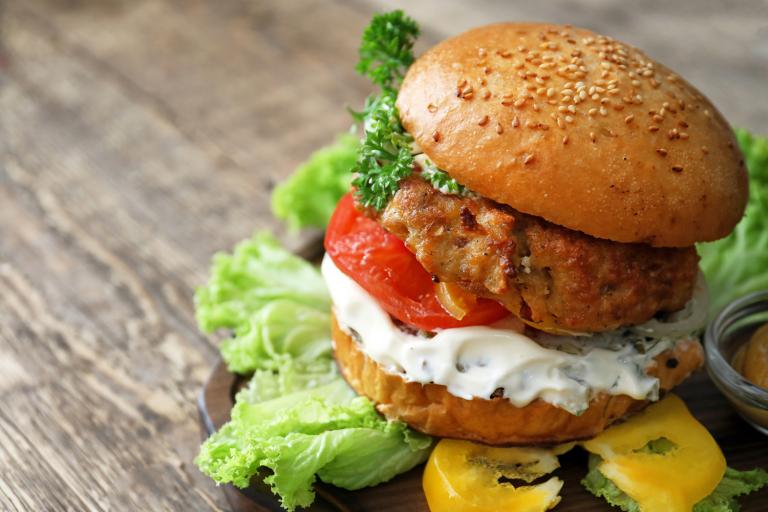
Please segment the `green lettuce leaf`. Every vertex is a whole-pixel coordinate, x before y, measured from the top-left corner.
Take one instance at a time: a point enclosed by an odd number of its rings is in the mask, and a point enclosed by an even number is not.
[[[232,371],[244,374],[254,372],[249,384],[237,394],[231,421],[205,441],[196,460],[198,467],[218,483],[231,483],[244,488],[262,467],[272,472],[265,480],[288,510],[310,505],[314,499],[313,483],[316,479],[351,490],[384,482],[424,461],[429,453],[433,439],[409,430],[404,423],[387,421],[377,413],[372,402],[355,394],[338,374],[333,360],[330,327],[330,303],[326,287],[316,268],[286,251],[268,234],[258,234],[237,246],[233,254],[216,256],[210,281],[196,293],[197,316],[201,327],[208,330],[224,327],[235,330],[234,337],[224,341],[221,348],[223,357]]]
[[[330,315],[328,311],[319,311],[313,307],[291,300],[279,299],[266,304],[237,329],[234,337],[227,340],[221,345],[221,354],[232,372],[244,374],[260,369],[277,370],[290,361],[308,370],[314,365],[326,366],[323,362],[331,359]]]
[[[768,288],[768,231],[766,221],[768,217],[768,139],[751,135],[746,130],[736,130],[737,139],[744,156],[750,179],[750,194],[745,216],[728,237],[712,243],[698,244],[697,248],[701,257],[701,267],[705,274],[710,290],[710,315],[714,315],[728,303],[736,298],[757,290]]]
[[[428,455],[432,444],[431,438],[411,431],[402,423],[388,421],[381,417],[368,399],[356,396],[338,376],[335,381],[314,389],[301,391],[263,402],[251,403],[239,400],[232,412],[232,420],[204,443],[196,462],[201,470],[219,483],[229,482],[244,488],[262,466],[273,472],[265,481],[281,499],[282,506],[289,510],[310,505],[314,499],[313,484],[318,476],[324,482],[352,490],[384,482],[424,461]]]
[[[247,322],[253,315],[270,302],[281,299],[291,300],[326,313],[330,307],[330,299],[324,282],[318,270],[308,262],[286,251],[270,233],[261,232],[237,245],[233,254],[217,254],[214,258],[210,279],[206,285],[197,289],[195,296],[196,316],[200,329],[208,333],[219,328],[236,329]]]
[[[727,468],[722,480],[711,494],[694,506],[693,512],[737,512],[741,509],[735,497],[755,492],[768,484],[768,472],[762,469],[743,471]],[[610,480],[603,475],[597,468],[601,460],[599,456],[590,453],[589,464],[589,471],[581,483],[591,493],[606,500],[610,505],[617,507],[626,512],[640,512],[640,508],[634,500],[622,491]]]
[[[275,217],[286,221],[292,230],[309,227],[325,228],[338,201],[348,191],[356,161],[359,142],[353,134],[340,134],[334,143],[312,154],[307,162],[300,166],[287,180],[276,187],[272,194],[272,209]]]
[[[606,502],[612,506],[617,507],[626,512],[640,512],[640,507],[635,501],[622,491],[610,480],[603,475],[597,468],[602,459],[598,456],[590,453],[589,458],[589,470],[585,477],[581,481],[582,485],[591,493],[597,497],[605,499]]]
[[[255,370],[247,386],[237,393],[236,400],[251,403],[256,403],[269,400],[299,391],[311,389],[339,380],[335,362],[331,359],[322,359],[310,366],[303,365],[290,361],[283,363],[278,371],[266,370]]]
[[[737,512],[741,509],[735,498],[744,495],[757,491],[768,484],[768,472],[762,469],[756,469],[748,471],[739,471],[731,468],[727,468],[724,477],[712,494],[694,506],[694,512]]]

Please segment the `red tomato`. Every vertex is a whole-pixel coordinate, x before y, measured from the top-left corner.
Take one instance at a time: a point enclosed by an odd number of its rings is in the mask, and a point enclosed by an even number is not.
[[[338,268],[371,294],[390,315],[405,323],[427,331],[438,329],[489,324],[506,316],[510,313],[497,302],[485,299],[479,299],[476,306],[470,310],[462,320],[458,320],[449,314],[438,301],[430,275],[400,240],[383,229],[378,223],[364,215],[355,208],[353,196],[349,193],[341,199],[330,221],[325,238],[325,249]]]

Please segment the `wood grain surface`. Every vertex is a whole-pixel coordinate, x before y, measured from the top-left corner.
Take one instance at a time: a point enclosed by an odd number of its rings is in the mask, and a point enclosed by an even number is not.
[[[206,277],[211,255],[262,228],[276,230],[294,249],[306,242],[306,235],[288,236],[269,214],[269,190],[313,150],[350,125],[345,105],[360,106],[369,86],[353,72],[359,36],[371,13],[382,5],[406,5],[425,28],[419,49],[471,25],[502,19],[538,19],[575,22],[633,42],[688,77],[715,101],[733,123],[767,134],[768,7],[763,0],[613,2],[590,0],[526,2],[435,0],[421,2],[270,0],[1,0],[0,5],[0,510],[222,510],[228,507],[223,495],[191,464],[200,443],[194,399],[217,355],[216,342],[197,333],[190,296]]]

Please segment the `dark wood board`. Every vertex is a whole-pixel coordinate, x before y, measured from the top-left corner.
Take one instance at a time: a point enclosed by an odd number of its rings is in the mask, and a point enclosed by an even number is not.
[[[693,413],[712,433],[725,453],[729,466],[737,469],[768,468],[768,439],[744,422],[719,392],[704,371],[700,371],[678,388],[675,392],[683,398]],[[351,492],[320,483],[316,485],[317,500],[309,510],[313,512],[393,512],[398,511],[429,512],[421,487],[423,465],[419,466],[383,485]],[[218,360],[198,397],[198,408],[204,437],[208,436],[229,420],[235,394],[245,382],[244,378],[228,372],[224,361]],[[579,483],[587,471],[587,453],[578,448],[560,457],[561,467],[554,474],[565,480],[561,503],[554,509],[559,512],[595,512],[616,510],[587,492]],[[282,510],[275,496],[255,477],[250,488],[240,490],[230,485],[223,486],[223,490],[234,512],[278,512]],[[743,512],[763,512],[768,510],[768,487],[741,500]],[[300,254],[309,260],[318,261],[321,248],[319,241],[315,244],[308,244]]]

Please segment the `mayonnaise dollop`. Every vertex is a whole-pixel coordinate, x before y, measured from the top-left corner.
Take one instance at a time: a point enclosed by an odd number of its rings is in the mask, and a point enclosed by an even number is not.
[[[591,398],[602,392],[614,395],[624,394],[636,399],[658,400],[659,380],[645,373],[654,358],[683,339],[690,339],[690,332],[656,337],[651,329],[640,326],[584,337],[537,334],[535,340],[524,333],[520,322],[508,319],[492,325],[439,330],[431,337],[408,333],[398,327],[373,297],[337,267],[327,254],[322,262],[322,273],[330,291],[336,317],[342,329],[358,341],[360,349],[388,372],[399,375],[409,382],[444,384],[452,395],[466,399],[487,399],[503,390],[503,396],[517,407],[523,407],[537,398],[578,415],[587,409]],[[706,308],[706,300],[694,298],[692,309]],[[701,295],[701,286],[697,286],[697,297]]]

